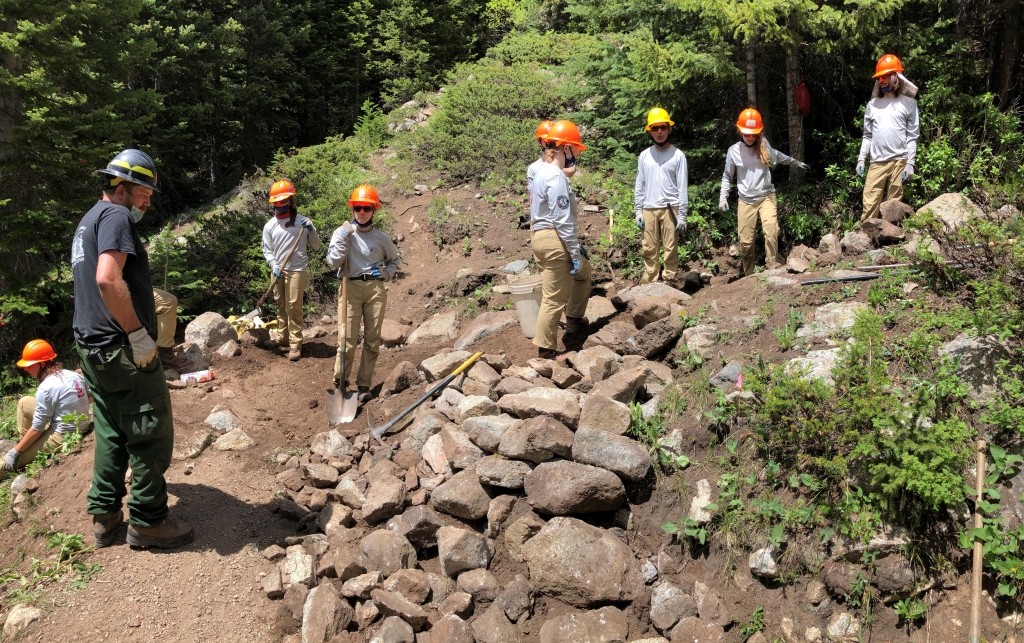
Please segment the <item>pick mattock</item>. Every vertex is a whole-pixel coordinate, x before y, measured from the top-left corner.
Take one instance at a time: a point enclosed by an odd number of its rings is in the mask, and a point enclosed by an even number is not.
[[[261,307],[265,299],[273,290],[279,277],[272,275],[270,285],[267,290],[258,301],[254,309],[239,318],[241,320],[252,320],[261,313]],[[287,266],[305,231],[303,228],[296,237],[296,239],[280,269],[284,270],[284,266]]]
[[[460,374],[472,366],[474,362],[482,356],[484,352],[477,352],[470,357],[455,370],[436,384],[420,398],[389,421],[378,427],[374,427],[368,412],[367,415],[367,422],[372,436],[383,444],[382,437],[396,424],[436,393],[444,388],[449,384]]]
[[[340,372],[341,381],[335,381],[335,386],[326,390],[326,410],[329,421],[332,425],[352,422],[357,412],[357,403],[356,392],[348,390],[345,374],[347,362],[347,333],[348,311],[347,303],[348,283],[347,260],[341,269],[342,275],[340,303],[339,338]]]

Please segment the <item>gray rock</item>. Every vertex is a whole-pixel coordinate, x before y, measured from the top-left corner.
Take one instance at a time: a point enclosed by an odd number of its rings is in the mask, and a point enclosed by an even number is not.
[[[841,254],[841,246],[838,238],[833,234],[829,233],[821,238],[818,249],[821,254],[833,253],[837,254]]]
[[[670,639],[674,642],[699,643],[724,643],[725,639],[724,629],[716,623],[705,621],[696,617],[685,617],[671,631]]]
[[[508,621],[501,607],[494,603],[487,611],[473,622],[472,627],[476,643],[517,643],[522,639],[518,628]]]
[[[566,391],[555,388],[533,388],[523,393],[505,395],[498,400],[498,407],[502,410],[523,419],[532,418],[538,416],[549,416],[571,427],[577,426],[581,411],[577,396],[572,391]]]
[[[397,617],[409,624],[415,632],[421,630],[428,623],[428,615],[421,607],[399,594],[380,589],[376,589],[371,592],[371,600],[384,617]]]
[[[830,621],[826,631],[827,638],[831,641],[842,641],[848,637],[852,637],[855,641],[860,627],[860,621],[847,612],[842,612],[834,615]]]
[[[505,546],[511,558],[519,562],[524,561],[521,550],[523,544],[538,533],[546,522],[532,512],[528,512],[515,520],[505,531]]]
[[[639,366],[628,370],[617,373],[596,385],[589,394],[603,396],[627,405],[634,401],[639,390],[646,382],[650,371],[644,366]]]
[[[642,330],[637,331],[625,340],[622,353],[632,355],[639,355],[649,359],[665,350],[677,340],[684,329],[682,322],[678,315],[669,315],[669,316],[645,325]]]
[[[519,259],[509,263],[500,269],[504,273],[517,275],[523,272],[529,268],[529,261],[526,259]]]
[[[436,546],[436,532],[443,524],[441,519],[433,509],[425,505],[410,507],[400,516],[388,523],[388,528],[403,536],[417,547],[424,548]]]
[[[214,352],[220,357],[224,359],[231,359],[242,354],[242,348],[234,339],[230,339],[219,346]]]
[[[557,461],[539,465],[525,478],[524,487],[529,501],[536,511],[550,515],[578,514],[613,511],[621,506],[625,500],[625,491],[622,481],[614,473],[598,467],[567,461]]]
[[[886,265],[890,263],[895,263],[895,259],[886,249],[879,249],[875,250],[872,250],[867,253],[871,263],[875,265]]]
[[[451,373],[467,359],[471,356],[471,353],[461,350],[454,350],[440,353],[424,360],[419,364],[418,369],[423,375],[428,383],[431,383],[442,379]]]
[[[192,342],[211,349],[215,349],[227,342],[237,340],[238,336],[231,324],[222,316],[215,312],[204,312],[198,316],[186,326],[184,337],[185,342]]]
[[[792,375],[798,375],[807,382],[815,379],[819,379],[829,386],[834,385],[832,372],[836,365],[839,354],[839,349],[821,350],[809,351],[806,357],[792,359],[785,365],[785,373]]]
[[[616,603],[635,599],[637,590],[645,586],[630,548],[612,533],[570,517],[556,517],[547,523],[541,531],[522,546],[522,553],[529,567],[531,581],[542,593],[578,607],[587,607],[597,604]]]
[[[626,643],[628,635],[628,623],[625,613],[612,606],[607,606],[594,611],[569,613],[546,621],[540,631],[540,643]]]
[[[586,377],[590,377],[595,382],[605,379],[606,375],[602,377],[595,377],[591,370],[603,357],[606,363],[617,363],[619,359],[618,355],[606,346],[596,346],[582,350],[577,353],[567,356],[567,361],[579,372]]]
[[[968,198],[958,193],[946,193],[934,199],[920,208],[916,214],[930,214],[943,223],[947,230],[955,230],[970,219],[984,217],[983,211]]]
[[[483,361],[477,361],[469,370],[467,373],[468,378],[484,384],[490,388],[496,387],[503,377],[492,367]]]
[[[805,602],[816,605],[829,598],[826,587],[819,579],[811,579],[808,583],[805,589]]]
[[[458,405],[456,409],[456,416],[455,421],[460,424],[466,420],[474,417],[499,415],[499,411],[497,406],[489,397],[481,396],[466,396]]]
[[[710,379],[710,383],[717,388],[724,390],[728,389],[735,385],[738,380],[739,376],[742,372],[743,365],[741,361],[733,360],[726,365],[726,366]]]
[[[520,378],[519,377],[504,377],[495,388],[495,392],[499,398],[506,395],[524,393],[530,389],[534,388],[534,384]]]
[[[310,591],[304,603],[301,634],[303,643],[325,643],[344,631],[353,618],[353,610],[347,601],[340,599],[330,586],[324,585],[315,588]]]
[[[12,481],[11,488],[11,495],[15,496],[23,494],[33,493],[39,489],[39,484],[37,480],[29,477],[25,474],[20,474]]]
[[[398,616],[389,616],[384,620],[378,634],[369,643],[415,643],[415,633],[413,627]]]
[[[785,266],[789,273],[799,274],[807,271],[812,264],[804,258],[795,256],[791,254],[787,259]]]
[[[284,597],[284,589],[280,569],[274,566],[269,573],[261,579],[262,588],[268,598],[274,599]]]
[[[327,464],[308,463],[303,466],[303,470],[306,478],[314,487],[321,488],[329,487],[337,484],[339,477],[338,470]]]
[[[614,435],[623,435],[628,431],[631,420],[631,414],[628,406],[610,398],[592,393],[588,397],[582,408],[578,430],[591,429],[601,430]]]
[[[774,545],[769,545],[750,554],[748,561],[748,565],[752,574],[764,578],[773,579],[779,577],[779,571],[778,566],[773,557],[775,550]]]
[[[518,621],[521,616],[530,614],[533,607],[535,590],[532,584],[523,576],[517,574],[514,581],[505,586],[495,600],[502,608],[510,621]]]
[[[336,502],[330,502],[321,510],[318,516],[317,524],[322,532],[330,537],[336,529],[352,527],[353,521],[351,508]]]
[[[506,414],[474,417],[463,422],[462,429],[473,443],[485,451],[493,453],[497,452],[503,435],[511,428],[523,421]]]
[[[477,568],[459,574],[456,586],[459,592],[467,593],[473,597],[475,604],[488,603],[492,602],[496,599],[501,588],[493,574],[485,569]]]
[[[432,503],[437,510],[443,513],[467,520],[476,520],[486,516],[490,502],[490,498],[481,485],[475,471],[469,470],[463,470],[456,474],[449,480],[435,489],[431,494]]]
[[[538,464],[558,456],[566,458],[571,457],[574,434],[561,422],[551,417],[539,416],[524,421],[512,427],[503,434],[497,451],[507,458],[532,462]]]
[[[479,314],[457,340],[454,347],[459,350],[470,347],[510,326],[518,324],[518,314],[513,310],[508,311],[486,312]]]
[[[414,603],[421,604],[425,602],[431,591],[431,586],[424,571],[416,569],[403,569],[397,571],[386,579],[382,585],[382,589],[400,594]]]
[[[722,611],[720,597],[705,584],[698,581],[694,583],[694,599],[697,605],[698,615],[700,619],[707,621],[715,622],[723,627],[727,625],[731,622],[731,618]]]
[[[241,420],[229,409],[219,409],[219,407],[206,416],[205,423],[211,426],[214,430],[222,432],[227,432],[240,427],[242,424]]]
[[[855,231],[850,231],[844,235],[840,241],[841,248],[844,254],[848,255],[859,256],[874,248],[872,242],[869,236],[863,232]]]
[[[286,556],[281,566],[283,584],[288,585],[303,585],[307,587],[313,587],[315,579],[315,562],[313,556],[309,555],[300,544],[286,548]]]
[[[421,407],[416,413],[415,419],[409,431],[410,435],[407,446],[419,456],[422,452],[423,446],[430,437],[438,433],[450,421],[437,410],[425,407]]]
[[[343,504],[353,509],[361,509],[366,500],[365,494],[366,488],[366,479],[356,480],[350,477],[343,476],[335,489],[337,496]]]
[[[707,479],[700,479],[697,484],[697,494],[691,501],[688,518],[700,524],[704,524],[710,521],[712,517],[710,512],[706,508],[711,502],[711,497],[712,491],[710,483]]]
[[[446,526],[440,528],[437,532],[438,553],[442,571],[447,577],[454,578],[463,571],[474,569],[486,569],[493,555],[493,546],[481,535],[471,530]]]
[[[467,434],[454,425],[448,425],[441,431],[440,436],[443,445],[446,458],[454,469],[465,469],[470,467],[485,455],[483,451],[473,443]]]
[[[442,641],[446,643],[475,643],[475,639],[473,635],[471,626],[456,614],[448,614],[437,621],[431,629],[431,643],[435,641]]]
[[[391,395],[399,393],[410,388],[420,382],[420,375],[414,364],[408,361],[403,361],[394,367],[385,380],[382,389],[382,396]]]
[[[411,329],[407,326],[390,319],[386,319],[382,322],[381,333],[381,342],[386,347],[394,347],[404,345],[408,340]]]
[[[668,581],[664,581],[652,590],[650,615],[651,621],[657,631],[662,634],[666,634],[683,618],[697,616],[698,612],[696,603],[690,596]]]
[[[883,202],[880,207],[881,218],[889,223],[896,225],[901,225],[904,220],[914,215],[915,213],[914,209],[910,206],[897,199],[890,199]]]
[[[319,433],[315,435],[312,441],[310,449],[311,453],[318,454],[327,461],[336,460],[344,456],[349,456],[356,458],[360,454],[350,442],[336,430]]]
[[[525,477],[532,471],[532,467],[526,462],[514,460],[509,460],[496,456],[483,458],[476,462],[475,469],[481,483],[508,489],[523,489]]]
[[[391,475],[384,474],[375,478],[372,485],[366,495],[366,500],[362,506],[363,519],[371,526],[387,520],[400,513],[404,507],[406,499],[406,487],[404,482]]]
[[[615,315],[617,311],[613,303],[607,298],[598,296],[590,297],[584,316],[588,319],[591,324],[595,324],[603,322]]]
[[[417,560],[416,550],[405,537],[390,530],[383,529],[369,533],[360,542],[360,549],[366,558],[367,565],[370,569],[379,571],[387,577],[400,569],[409,569],[415,567]]]
[[[498,536],[502,524],[508,517],[511,513],[515,502],[515,497],[510,495],[501,495],[491,500],[488,508],[487,521],[487,527],[483,535],[489,538],[494,538]]]
[[[1012,356],[1005,346],[994,336],[972,337],[962,334],[940,347],[939,354],[948,357],[957,364],[956,371],[961,380],[969,387],[972,399],[982,401],[986,400],[995,392],[998,382],[996,376],[1000,371],[998,364],[1000,360],[1011,360]]]
[[[461,592],[455,592],[448,596],[438,603],[437,608],[439,614],[443,617],[452,614],[456,615],[463,619],[468,619],[472,614],[474,610],[474,604],[471,596]]]
[[[460,324],[459,311],[449,311],[442,313],[437,313],[421,325],[410,335],[407,344],[412,345],[431,343],[443,343],[456,339]]]
[[[629,288],[622,291],[615,297],[611,300],[618,305],[626,303],[639,299],[651,297],[661,297],[680,302],[688,301],[691,297],[682,291],[661,282],[654,282]]]
[[[566,389],[580,382],[584,378],[574,370],[557,365],[552,370],[550,378],[559,388]]]
[[[255,446],[256,442],[240,428],[236,428],[226,433],[213,441],[212,446],[215,450],[224,451],[243,451]]]
[[[836,302],[823,305],[814,310],[812,321],[807,322],[797,330],[796,337],[828,337],[842,330],[853,328],[856,316],[860,311],[869,309],[868,304],[861,302]]]
[[[453,422],[457,420],[458,416],[457,410],[459,405],[465,399],[464,395],[451,385],[443,390],[441,394],[436,400],[434,404],[436,410],[437,410]]]
[[[703,324],[688,328],[683,331],[683,342],[689,352],[704,358],[708,358],[712,356],[713,352],[713,347],[716,343],[718,330],[714,325]]]
[[[452,471],[444,450],[443,440],[439,433],[430,437],[423,446],[421,453],[423,459],[434,473],[443,476],[446,478],[451,477]]]
[[[603,468],[611,471],[627,481],[636,482],[645,478],[652,468],[652,462],[647,449],[631,438],[606,432],[598,429],[579,429],[576,433],[572,448],[572,457],[576,462]]]

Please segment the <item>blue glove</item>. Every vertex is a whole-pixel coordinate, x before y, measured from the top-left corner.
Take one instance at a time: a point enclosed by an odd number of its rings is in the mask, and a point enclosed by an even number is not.
[[[314,230],[313,224],[307,219],[302,223],[302,227],[306,229],[310,234],[312,234]]]
[[[3,463],[0,466],[4,472],[14,472],[16,469],[17,461],[20,454],[16,448],[12,448],[3,459]]]
[[[856,166],[856,172],[859,177],[863,177],[865,169],[865,164],[863,160],[859,160]]]
[[[570,276],[571,275],[575,276],[578,272],[580,267],[580,263],[579,260],[573,259],[572,262],[573,268],[570,272]]]
[[[637,227],[642,230],[644,229],[644,221],[642,213],[641,214],[637,214],[635,220]]]
[[[913,165],[907,165],[902,174],[902,181],[906,182],[914,176],[914,169]]]
[[[581,246],[580,249],[581,255],[585,258],[589,260],[590,259],[589,254],[586,250],[586,249]]]
[[[280,278],[282,274],[281,268],[278,266],[273,266],[272,272],[274,277]]]
[[[372,266],[371,269],[371,275],[376,278],[379,279],[383,279],[382,275],[378,269],[377,266]]]

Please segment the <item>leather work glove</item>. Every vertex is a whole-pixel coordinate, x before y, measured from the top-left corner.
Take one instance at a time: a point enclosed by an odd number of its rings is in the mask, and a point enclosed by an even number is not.
[[[6,455],[0,468],[1,469],[6,472],[14,472],[16,469],[17,461],[20,453],[16,448],[12,448]]]
[[[573,259],[572,262],[573,267],[571,271],[570,270],[570,275],[575,276],[578,272],[580,268],[580,261],[576,259]]]
[[[720,211],[724,212],[729,210],[728,198],[724,197],[721,197],[718,206]]]
[[[798,166],[801,170],[807,171],[810,170],[810,166],[806,163],[802,162],[800,162]]]
[[[352,234],[354,230],[354,226],[348,220],[340,227],[342,237],[347,237]]]
[[[863,177],[865,170],[865,160],[858,160],[856,167],[856,172],[859,177]]]
[[[273,276],[279,278],[282,276],[282,272],[280,267],[275,265],[272,269]]]
[[[902,173],[902,181],[906,182],[914,176],[914,166],[909,164],[905,168]]]
[[[148,333],[145,327],[141,327],[128,335],[129,340],[132,348],[133,360],[139,368],[143,368],[155,358],[157,352],[157,348],[155,342]]]
[[[642,213],[636,215],[635,222],[638,228],[642,230],[644,229],[644,221]]]
[[[586,249],[581,246],[580,248],[580,252],[583,257],[589,260],[590,258],[589,254],[586,250]]]

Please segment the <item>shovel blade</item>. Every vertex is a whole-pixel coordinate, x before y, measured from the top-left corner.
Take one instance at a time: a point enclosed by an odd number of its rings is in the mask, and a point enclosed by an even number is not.
[[[326,411],[328,416],[329,422],[333,425],[352,422],[356,415],[358,407],[356,396],[356,392],[347,390],[342,391],[332,388],[326,390]]]
[[[257,308],[242,316],[238,319],[247,320],[252,320],[261,313],[260,308]]]

